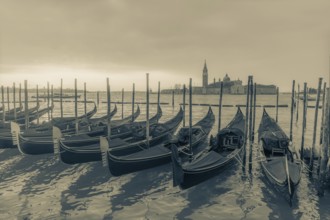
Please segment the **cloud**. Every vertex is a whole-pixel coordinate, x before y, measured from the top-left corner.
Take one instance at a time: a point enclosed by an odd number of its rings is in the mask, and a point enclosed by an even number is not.
[[[160,78],[166,80],[168,74],[180,75],[180,80],[191,77],[197,82],[201,81],[201,72],[204,59],[209,63],[210,79],[222,77],[226,71],[234,78],[240,78],[246,81],[247,75],[253,73],[258,82],[268,84],[277,84],[286,90],[290,89],[292,78],[316,84],[318,75],[327,76],[328,64],[330,5],[328,1],[311,2],[307,1],[162,1],[117,1],[101,0],[97,1],[79,0],[58,1],[52,0],[47,1],[33,0],[29,1],[1,0],[0,19],[1,30],[0,41],[0,73],[9,73],[5,66],[32,66],[70,68],[94,70],[101,73],[118,72],[131,75],[135,73],[154,71],[165,75]],[[164,81],[164,86],[171,86],[173,81]]]

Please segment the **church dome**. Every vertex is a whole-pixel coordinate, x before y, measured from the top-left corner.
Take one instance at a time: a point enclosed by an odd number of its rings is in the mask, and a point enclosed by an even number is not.
[[[225,82],[229,82],[230,80],[230,78],[226,72],[225,78],[224,76],[223,81]]]

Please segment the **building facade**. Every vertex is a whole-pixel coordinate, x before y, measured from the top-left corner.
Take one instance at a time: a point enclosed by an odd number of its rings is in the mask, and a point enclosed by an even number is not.
[[[215,78],[213,79],[213,83],[208,84],[208,70],[206,60],[202,71],[202,86],[196,86],[192,87],[192,93],[197,94],[219,94],[220,90],[220,77],[217,82]],[[228,74],[226,73],[222,81],[223,83],[223,93],[226,94],[246,94],[247,90],[247,86],[246,85],[242,85],[242,81],[239,79],[235,80],[231,80]],[[256,91],[257,94],[276,94],[276,86],[274,85],[265,85],[257,84]],[[174,89],[168,89],[166,90],[162,90],[162,93],[172,93]],[[182,89],[175,89],[174,92],[177,93],[182,93]]]

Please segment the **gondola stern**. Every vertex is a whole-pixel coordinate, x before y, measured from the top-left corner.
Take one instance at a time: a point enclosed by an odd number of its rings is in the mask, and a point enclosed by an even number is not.
[[[20,149],[19,142],[19,135],[21,131],[20,129],[20,125],[18,123],[11,121],[11,130],[12,138],[13,146],[18,146],[19,149],[21,153],[22,153]]]
[[[173,177],[173,187],[175,187],[183,183],[184,174],[182,168],[181,161],[179,157],[177,146],[174,144],[172,144],[171,147],[171,157],[172,161]]]
[[[109,143],[107,138],[102,136],[100,138],[100,147],[102,158],[102,163],[104,167],[108,166],[108,157]]]
[[[60,158],[60,139],[61,139],[63,135],[61,131],[58,127],[54,126],[53,125],[52,132],[53,146],[54,150],[54,154],[59,160]]]

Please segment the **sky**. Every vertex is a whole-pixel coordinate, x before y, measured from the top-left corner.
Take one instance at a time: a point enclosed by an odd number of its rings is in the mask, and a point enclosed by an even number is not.
[[[189,78],[193,78],[193,85],[200,86],[202,82],[202,71],[205,59],[208,66],[210,84],[214,79],[223,78],[226,73],[233,79],[241,79],[245,85],[249,74],[253,75],[255,82],[262,84],[275,84],[283,91],[290,91],[294,79],[300,84],[307,82],[310,87],[317,87],[318,77],[329,80],[330,16],[330,1],[290,0],[217,0],[183,0],[179,1],[171,0],[163,1],[145,0],[12,0],[0,0],[0,85],[8,86],[28,80],[29,87],[33,87],[37,84],[42,88],[48,81],[56,87],[60,85],[60,79],[63,78],[65,88],[74,87],[74,78],[78,78],[78,86],[82,87],[85,81],[89,90],[106,90],[106,77],[109,77],[112,90],[130,90],[135,82],[137,90],[144,90],[146,83],[146,73],[150,73],[150,85],[155,91],[159,80],[162,88],[170,88],[177,84],[189,83]]]

